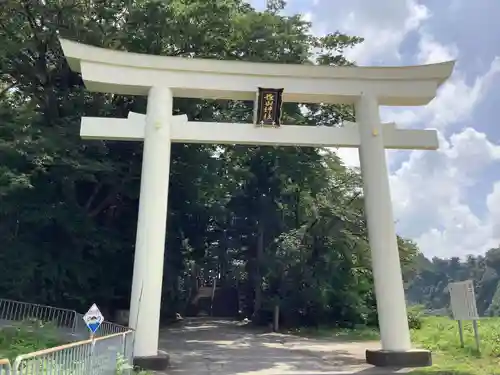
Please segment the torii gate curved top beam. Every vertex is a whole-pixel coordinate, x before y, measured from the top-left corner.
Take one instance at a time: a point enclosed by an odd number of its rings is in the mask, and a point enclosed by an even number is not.
[[[429,65],[398,67],[342,67],[290,64],[266,63],[157,56],[105,49],[61,39],[63,51],[72,70],[81,72],[86,86],[90,91],[113,93],[127,95],[147,95],[151,87],[164,85],[170,87],[174,96],[181,97],[215,99],[255,100],[256,87],[284,87],[283,101],[288,102],[313,103],[354,103],[362,93],[377,97],[379,105],[398,106],[410,106],[425,105],[435,97],[437,88],[451,75],[454,65],[453,61]],[[190,78],[189,83],[185,81],[187,74]]]

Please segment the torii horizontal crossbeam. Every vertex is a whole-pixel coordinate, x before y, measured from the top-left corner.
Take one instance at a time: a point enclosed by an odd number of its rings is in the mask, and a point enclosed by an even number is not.
[[[360,140],[358,127],[356,123],[347,123],[342,127],[320,127],[293,125],[283,125],[278,128],[257,127],[253,124],[186,121],[188,116],[183,115],[172,117],[170,133],[171,141],[175,143],[243,144],[250,145],[334,147],[356,148],[360,146]],[[127,119],[91,117],[82,117],[80,136],[85,139],[120,140],[125,141],[140,141],[144,140],[145,124],[145,116],[137,113],[130,113]],[[438,139],[436,130],[429,130],[397,129],[393,123],[383,125],[383,136],[385,149],[412,149],[433,150],[438,148]]]

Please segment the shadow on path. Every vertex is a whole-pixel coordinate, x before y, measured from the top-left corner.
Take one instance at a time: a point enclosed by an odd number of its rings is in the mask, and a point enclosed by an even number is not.
[[[166,374],[215,375],[309,375],[348,374],[371,375],[393,374],[407,371],[375,368],[366,364],[364,357],[366,348],[379,348],[379,342],[344,342],[302,338],[289,335],[272,333],[263,333],[240,327],[237,322],[204,318],[188,320],[180,327],[161,330],[160,348],[170,353],[172,366]]]

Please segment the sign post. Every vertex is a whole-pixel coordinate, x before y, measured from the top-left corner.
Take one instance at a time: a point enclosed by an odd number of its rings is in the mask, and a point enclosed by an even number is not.
[[[448,288],[450,295],[450,301],[453,317],[458,323],[459,332],[461,347],[464,347],[463,328],[462,322],[468,320],[472,321],[477,350],[480,353],[480,342],[477,322],[479,318],[478,315],[475,297],[473,281],[471,280],[465,280],[467,281],[449,283]]]
[[[87,312],[83,317],[83,319],[90,332],[90,338],[93,339],[94,335],[104,321],[104,317],[99,309],[96,304],[93,304]]]

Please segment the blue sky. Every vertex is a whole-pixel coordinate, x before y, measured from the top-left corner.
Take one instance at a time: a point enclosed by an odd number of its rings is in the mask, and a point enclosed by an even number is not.
[[[457,60],[456,68],[450,80],[442,86],[436,98],[427,107],[381,108],[382,121],[395,121],[400,127],[433,128],[439,131],[441,148],[437,151],[388,151],[393,205],[399,233],[415,240],[426,256],[448,257],[482,253],[500,244],[500,123],[496,110],[500,103],[500,24],[498,20],[500,0],[288,0],[286,13],[300,13],[313,23],[313,32],[319,35],[337,30],[366,38],[363,44],[348,52],[348,56],[360,65],[412,65]],[[357,151],[344,149],[339,152],[347,165],[358,165]],[[258,8],[264,8],[265,0],[252,0],[252,4]]]

